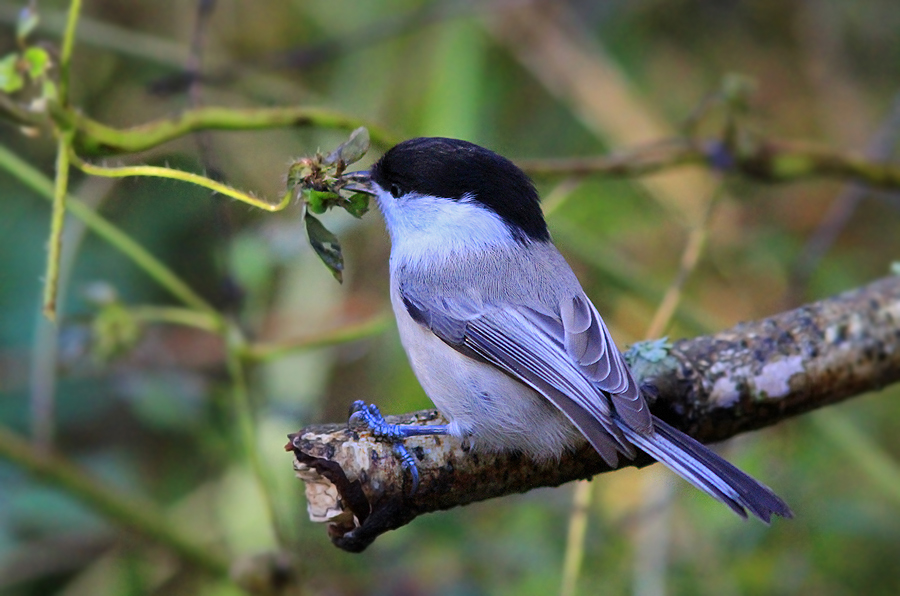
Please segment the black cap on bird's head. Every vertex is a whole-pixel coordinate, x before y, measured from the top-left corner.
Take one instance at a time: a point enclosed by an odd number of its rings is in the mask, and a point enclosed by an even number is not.
[[[516,240],[549,241],[549,234],[540,208],[538,194],[531,180],[508,159],[470,142],[440,137],[423,137],[407,140],[391,148],[371,169],[371,181],[397,198],[410,193],[459,200],[465,198],[494,212],[506,223]]]

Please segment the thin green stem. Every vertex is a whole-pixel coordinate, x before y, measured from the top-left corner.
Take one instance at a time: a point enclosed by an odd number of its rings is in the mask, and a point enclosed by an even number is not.
[[[60,69],[59,98],[63,105],[68,105],[68,94],[70,74],[70,65],[74,47],[75,34],[82,4],[81,0],[71,0],[65,30],[63,36],[60,54]]]
[[[69,167],[68,154],[68,143],[71,136],[63,132],[58,139],[55,179],[52,192],[52,208],[50,234],[48,241],[48,248],[43,297],[43,313],[51,321],[56,321],[56,304],[59,276],[59,261],[62,245],[62,238],[66,209]]]
[[[274,534],[282,550],[286,549],[288,542],[286,534],[286,526],[281,520],[275,500],[275,490],[259,453],[256,432],[256,423],[247,385],[245,370],[240,355],[246,348],[246,343],[238,328],[234,325],[230,325],[226,331],[226,357],[228,370],[231,378],[233,407],[237,420],[241,442],[246,456],[263,496],[269,519]]]
[[[670,324],[681,302],[683,288],[690,275],[695,269],[703,252],[708,235],[710,219],[715,205],[724,193],[724,186],[720,183],[711,196],[706,202],[700,215],[700,219],[689,232],[688,239],[682,255],[678,273],[669,286],[648,328],[645,339],[654,339],[662,336],[666,329]]]
[[[577,583],[579,577],[585,550],[584,546],[588,523],[588,511],[592,498],[592,483],[588,480],[583,480],[576,483],[574,491],[572,507],[570,514],[566,548],[564,555],[563,569],[560,596],[572,596],[576,593]]]
[[[95,233],[116,248],[176,298],[189,307],[203,311],[214,317],[219,317],[218,312],[165,265],[125,233],[75,197],[68,197],[67,206],[69,212],[80,219]],[[49,200],[53,200],[54,196],[53,183],[44,175],[4,146],[0,144],[0,166],[38,194]]]
[[[166,323],[191,327],[217,334],[221,334],[223,330],[221,319],[208,313],[186,308],[153,306],[149,305],[129,307],[128,312],[141,322],[150,323]]]
[[[386,328],[389,320],[387,316],[381,315],[358,324],[345,326],[338,329],[324,333],[282,342],[248,344],[242,350],[241,357],[247,360],[255,362],[267,362],[293,352],[330,346],[359,340],[382,333]]]
[[[61,456],[35,449],[27,442],[5,428],[0,427],[0,457],[7,459],[78,499],[108,519],[124,527],[129,528],[166,547],[183,559],[216,576],[227,577],[229,568],[228,561],[208,546],[196,543],[170,523],[154,504],[145,502],[137,496],[124,494],[117,489],[107,485]]]
[[[384,129],[331,110],[301,106],[244,109],[217,107],[202,107],[183,111],[175,117],[153,121],[127,129],[116,129],[79,114],[51,105],[55,121],[68,123],[76,130],[75,145],[82,154],[131,153],[147,150],[163,143],[198,131],[209,130],[260,130],[307,126],[351,131],[363,126],[368,129],[372,142],[383,147],[391,146],[399,140]]]
[[[157,166],[139,165],[116,167],[111,168],[93,165],[83,161],[72,151],[70,155],[73,164],[84,172],[91,175],[114,178],[138,176],[156,177],[177,180],[194,184],[270,212],[276,212],[285,208],[291,200],[291,193],[287,192],[279,203],[275,204],[269,203],[244,192],[201,175],[170,168]]]

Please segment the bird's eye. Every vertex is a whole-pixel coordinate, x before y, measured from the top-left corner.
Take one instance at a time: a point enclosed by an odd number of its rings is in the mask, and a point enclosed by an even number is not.
[[[395,199],[400,197],[402,193],[401,189],[399,185],[393,182],[390,186],[390,193]]]

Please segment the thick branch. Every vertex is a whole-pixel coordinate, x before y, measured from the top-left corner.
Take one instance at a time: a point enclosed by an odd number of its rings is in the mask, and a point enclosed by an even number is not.
[[[718,334],[677,341],[664,359],[652,363],[637,352],[632,365],[641,382],[656,388],[653,412],[704,442],[714,442],[794,416],[900,380],[900,277],[890,277],[850,292],[766,319],[742,324]],[[554,486],[610,470],[588,446],[563,457],[561,461],[538,465],[518,455],[478,454],[451,437],[424,437],[409,439],[406,443],[416,457],[422,481],[416,495],[409,497],[409,478],[400,468],[389,446],[374,441],[367,432],[357,433],[341,423],[309,427],[291,436],[286,449],[294,451],[297,475],[306,482],[310,516],[314,521],[327,522],[334,544],[348,551],[361,551],[382,533],[402,526],[421,514],[544,486]],[[392,418],[391,422],[430,424],[440,422],[435,411],[425,411]],[[626,464],[641,466],[652,462],[647,456]]]

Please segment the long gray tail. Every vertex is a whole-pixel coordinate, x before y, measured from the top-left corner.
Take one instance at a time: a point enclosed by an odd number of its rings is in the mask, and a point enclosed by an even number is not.
[[[788,518],[793,516],[790,507],[768,488],[720,457],[702,444],[655,417],[653,421],[655,432],[649,435],[636,432],[620,420],[616,419],[617,426],[621,429],[629,441],[647,453],[699,489],[725,504],[742,517],[747,518],[747,510],[768,524],[773,514]]]

